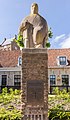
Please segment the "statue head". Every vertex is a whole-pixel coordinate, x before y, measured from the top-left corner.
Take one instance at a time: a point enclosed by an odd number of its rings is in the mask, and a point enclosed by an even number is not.
[[[38,14],[38,4],[37,3],[33,3],[31,6],[31,14]]]

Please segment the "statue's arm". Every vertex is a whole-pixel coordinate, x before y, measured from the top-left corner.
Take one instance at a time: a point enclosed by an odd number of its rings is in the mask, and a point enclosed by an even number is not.
[[[22,21],[19,27],[19,34],[22,34],[23,32],[27,27],[28,22],[26,21]]]
[[[26,21],[22,21],[19,28],[19,33],[21,33],[22,34],[25,29],[29,29],[33,30],[33,25],[30,23],[29,22],[27,19]]]

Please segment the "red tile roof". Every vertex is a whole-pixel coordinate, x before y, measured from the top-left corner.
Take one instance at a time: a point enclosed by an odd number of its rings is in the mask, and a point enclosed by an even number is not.
[[[18,57],[21,56],[21,51],[20,50],[6,51],[1,51],[0,49],[0,67],[16,67],[18,63]],[[58,66],[57,63],[57,57],[60,56],[66,56],[69,63],[70,65],[70,48],[68,49],[49,49],[48,52],[48,65],[49,67],[53,67]]]
[[[70,48],[66,48],[68,49],[49,49],[48,52],[48,66],[51,67],[58,66],[57,63],[57,57],[60,56],[66,56],[68,58],[66,59],[70,61]]]
[[[18,63],[18,58],[21,54],[21,51],[17,50],[9,51],[1,51],[0,49],[0,67],[16,67]]]

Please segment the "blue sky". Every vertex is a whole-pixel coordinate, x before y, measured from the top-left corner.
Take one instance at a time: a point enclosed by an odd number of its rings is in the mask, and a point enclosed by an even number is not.
[[[38,3],[39,8],[39,12],[46,20],[48,24],[48,26],[52,28],[53,33],[53,37],[54,38],[50,39],[51,44],[51,48],[69,48],[70,46],[70,0],[0,0],[0,44],[6,36],[7,40],[8,39],[12,37],[14,37],[15,34],[18,34],[18,28],[22,19],[28,15],[29,15],[30,11],[31,4],[34,2]]]

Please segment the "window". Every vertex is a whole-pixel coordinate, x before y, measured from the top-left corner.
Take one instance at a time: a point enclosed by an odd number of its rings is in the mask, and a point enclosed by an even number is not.
[[[66,56],[60,56],[59,59],[59,64],[62,65],[66,65]]]
[[[69,75],[62,75],[62,85],[69,85]]]
[[[14,75],[14,85],[16,86],[20,86],[21,82],[21,75]]]
[[[18,65],[21,65],[22,64],[22,60],[21,55],[18,59]]]
[[[56,76],[54,75],[50,75],[50,85],[55,85],[56,81],[55,83],[56,79]]]
[[[5,86],[6,86],[7,82],[7,75],[2,75],[2,85]]]

